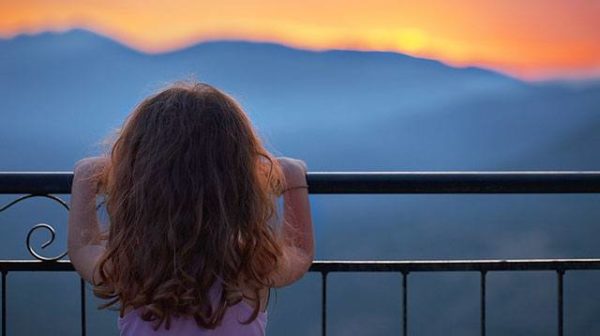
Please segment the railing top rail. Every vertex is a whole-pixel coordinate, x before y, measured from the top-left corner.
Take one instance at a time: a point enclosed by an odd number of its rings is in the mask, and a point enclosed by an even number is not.
[[[492,260],[418,260],[394,261],[315,261],[311,268],[312,271],[327,272],[387,272],[391,271],[402,272],[439,272],[492,271],[555,271],[592,269],[600,270],[600,259],[530,259]]]
[[[556,271],[579,270],[600,270],[600,259],[517,259],[513,260],[418,260],[396,261],[362,260],[341,261],[331,260],[313,262],[310,271],[317,272],[439,272],[459,272],[478,271],[482,272],[493,271]],[[23,271],[75,271],[69,260],[48,261],[28,260],[0,260],[0,271],[4,272]]]
[[[600,193],[600,171],[482,171],[436,172],[308,172],[307,177],[310,194],[444,194],[479,193],[483,194],[504,193]],[[73,176],[72,172],[0,172],[0,194],[69,194]]]

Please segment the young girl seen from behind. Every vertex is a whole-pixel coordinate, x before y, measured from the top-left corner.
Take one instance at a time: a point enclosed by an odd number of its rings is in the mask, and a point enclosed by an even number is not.
[[[245,113],[234,99],[210,85],[199,83],[184,83],[174,85],[142,101],[129,116],[112,145],[110,155],[83,159],[75,165],[69,220],[68,246],[70,259],[81,276],[93,285],[95,295],[107,301],[102,307],[119,308],[119,324],[120,335],[264,335],[267,315],[266,310],[269,289],[288,285],[302,277],[312,263],[314,253],[312,224],[308,196],[305,164],[299,160],[273,157],[263,146]],[[109,224],[107,232],[100,228],[96,210],[97,194],[105,195]],[[283,196],[283,214],[277,211],[277,199]]]

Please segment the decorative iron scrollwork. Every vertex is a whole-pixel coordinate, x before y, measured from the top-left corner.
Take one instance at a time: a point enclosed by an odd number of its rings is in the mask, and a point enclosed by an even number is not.
[[[66,256],[68,252],[68,250],[54,257],[46,257],[35,251],[32,244],[31,239],[35,231],[42,230],[47,230],[50,234],[50,239],[41,245],[41,249],[44,249],[54,242],[56,235],[56,231],[54,227],[45,223],[35,224],[28,232],[25,241],[27,249],[32,256],[37,259],[43,261],[56,261]],[[40,197],[51,199],[59,204],[69,212],[69,207],[66,202],[57,196],[46,194],[29,194],[18,198],[1,207],[0,208],[0,213],[8,209],[14,205],[29,198]]]

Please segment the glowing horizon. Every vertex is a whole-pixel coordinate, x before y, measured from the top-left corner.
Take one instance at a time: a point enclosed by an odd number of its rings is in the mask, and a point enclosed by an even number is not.
[[[155,0],[138,1],[132,0],[97,0],[82,2],[73,0],[35,1],[0,4],[0,37],[8,38],[21,34],[84,28],[109,37],[140,51],[151,53],[171,51],[207,40],[230,39],[278,43],[298,48],[313,50],[339,49],[392,51],[438,60],[455,66],[479,66],[507,73],[523,79],[582,78],[600,76],[600,1],[581,0],[565,1],[480,1],[458,0],[451,2],[437,0],[415,3],[398,3],[388,0],[373,0],[368,3],[336,0],[323,4],[315,0],[285,3],[272,0],[236,3],[229,1],[208,4],[187,0],[176,0],[165,3]]]

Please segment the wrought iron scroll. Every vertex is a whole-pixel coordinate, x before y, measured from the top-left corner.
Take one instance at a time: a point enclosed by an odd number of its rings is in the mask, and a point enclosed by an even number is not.
[[[56,231],[54,227],[45,223],[40,223],[35,225],[28,231],[25,242],[27,250],[35,258],[42,261],[56,261],[66,256],[69,251],[66,251],[54,257],[47,257],[42,255],[35,250],[31,241],[31,239],[35,231],[44,230],[48,231],[50,234],[50,238],[40,246],[42,250],[49,246],[55,241]],[[5,205],[0,207],[0,213],[10,208],[14,205],[27,199],[37,197],[47,198],[56,202],[69,212],[69,207],[66,202],[57,196],[46,194],[29,194],[20,197],[12,201]]]

